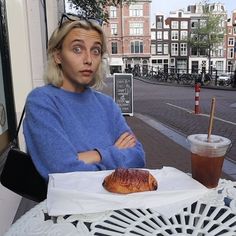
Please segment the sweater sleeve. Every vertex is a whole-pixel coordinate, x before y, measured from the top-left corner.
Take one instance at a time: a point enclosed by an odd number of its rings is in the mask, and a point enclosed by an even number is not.
[[[119,149],[114,145],[104,148],[97,148],[97,149],[100,154],[102,158],[102,159],[101,163],[105,165],[107,169],[114,169],[118,167],[133,168],[141,168],[145,166],[146,165],[145,160],[145,153],[143,149],[142,144],[137,140],[136,144],[135,146],[131,148]],[[124,132],[128,132],[133,133],[122,114],[120,109],[116,103],[114,106],[114,124],[115,142]]]
[[[23,125],[23,130],[28,151],[39,173],[47,180],[49,173],[71,172],[76,171],[94,171],[106,169],[104,165],[100,163],[96,164],[87,164],[77,159],[77,151],[68,138],[63,128],[63,119],[60,115],[56,106],[50,98],[42,93],[29,96],[26,103],[26,113]]]

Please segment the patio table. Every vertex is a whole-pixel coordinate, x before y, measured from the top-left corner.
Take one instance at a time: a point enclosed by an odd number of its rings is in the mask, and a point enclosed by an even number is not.
[[[205,235],[209,236],[218,235],[223,235],[236,236],[236,182],[224,179],[220,179],[218,186],[197,201],[168,218],[164,216],[152,209],[126,209],[87,214],[67,215],[55,217],[50,217],[47,213],[46,200],[38,204],[19,219],[11,226],[5,236],[50,235],[81,235],[85,236],[90,235],[109,235],[113,236],[124,235],[139,235],[143,236],[154,235]]]

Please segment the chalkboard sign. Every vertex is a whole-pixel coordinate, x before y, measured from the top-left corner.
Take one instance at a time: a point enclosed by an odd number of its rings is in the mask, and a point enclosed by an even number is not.
[[[114,75],[114,90],[113,88],[114,95],[114,99],[116,103],[120,106],[122,113],[122,114],[127,115],[133,116],[133,76],[132,74],[128,74],[116,73]]]

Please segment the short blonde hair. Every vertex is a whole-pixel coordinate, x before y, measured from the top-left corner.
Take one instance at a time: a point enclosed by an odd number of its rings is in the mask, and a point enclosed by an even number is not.
[[[48,56],[47,67],[44,76],[44,80],[46,84],[51,84],[57,87],[61,87],[63,82],[62,71],[60,66],[55,61],[53,56],[56,50],[61,49],[64,39],[72,29],[76,28],[80,28],[88,30],[92,29],[96,31],[101,35],[102,45],[102,59],[98,69],[90,86],[97,88],[101,88],[104,84],[103,79],[106,75],[108,69],[108,65],[107,46],[105,34],[101,26],[93,21],[81,19],[82,20],[70,21],[68,20],[60,26],[55,29],[50,38],[48,45],[48,52],[47,50]]]

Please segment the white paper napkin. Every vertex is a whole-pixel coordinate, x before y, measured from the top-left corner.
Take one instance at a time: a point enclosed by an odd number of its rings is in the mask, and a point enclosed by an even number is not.
[[[169,217],[183,208],[197,200],[204,194],[208,192],[209,190],[201,184],[183,172],[171,167],[163,167],[162,169],[152,170],[149,169],[150,173],[158,180],[158,188],[156,191],[152,191],[128,194],[117,194],[108,192],[103,188],[102,183],[105,177],[114,170],[94,172],[75,172],[59,174],[50,174],[48,187],[47,202],[48,213],[50,216],[54,216],[70,214],[81,214],[103,212],[109,210],[115,210],[125,208],[152,208],[168,217]]]

